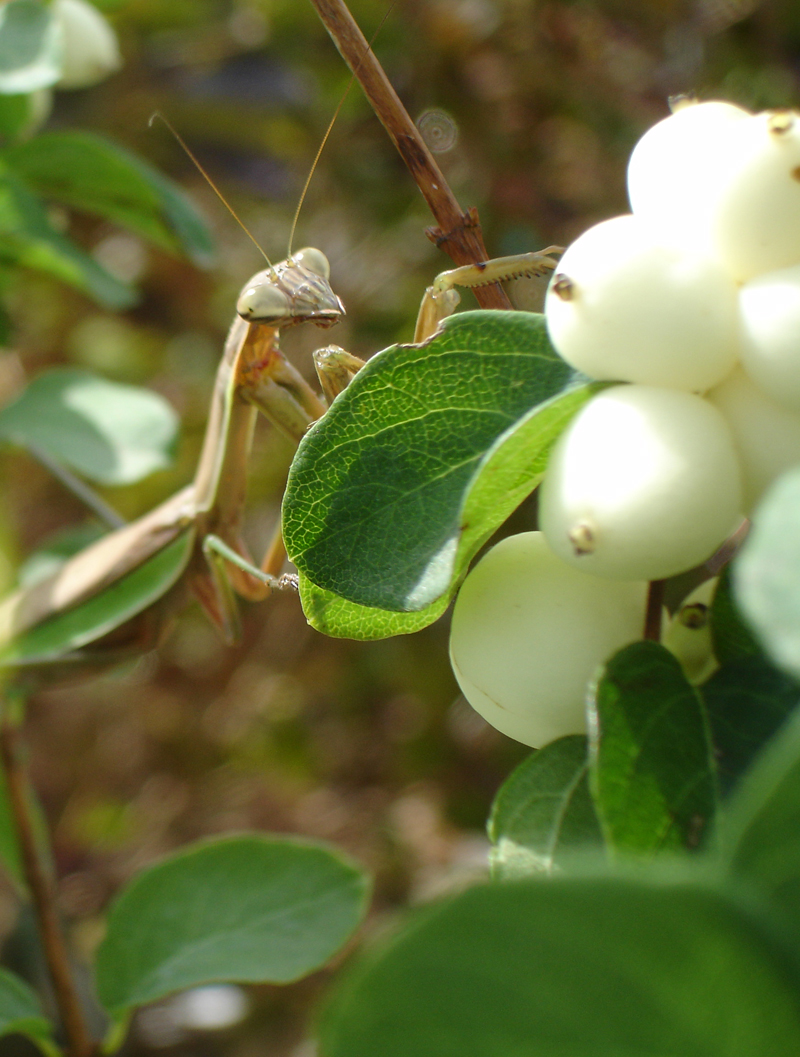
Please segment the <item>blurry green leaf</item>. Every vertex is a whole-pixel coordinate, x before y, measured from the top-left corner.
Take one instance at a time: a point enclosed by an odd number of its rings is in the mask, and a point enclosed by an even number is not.
[[[22,1034],[39,1043],[46,1054],[58,1052],[52,1037],[53,1027],[44,1016],[38,997],[22,980],[7,970],[0,967],[0,1036],[16,1033]]]
[[[734,563],[733,572],[735,594],[744,615],[757,634],[763,646],[777,664],[800,678],[800,468],[783,475],[769,491],[755,513],[750,533]]]
[[[27,93],[54,84],[60,76],[62,45],[61,31],[49,5],[42,4],[39,0],[7,0],[0,8],[0,93],[7,94]]]
[[[372,358],[302,441],[290,473],[283,510],[284,534],[291,559],[312,583],[360,605],[386,610],[419,611],[453,590],[469,559],[541,480],[551,446],[568,421],[591,394],[590,386],[566,388],[573,373],[549,346],[542,317],[531,313],[484,311],[458,314],[446,320],[442,331],[422,346],[395,346]]]
[[[242,836],[205,843],[173,855],[138,875],[116,900],[109,917],[107,934],[97,954],[97,984],[100,1001],[115,1019],[138,1006],[157,1000],[175,991],[215,981],[288,983],[321,967],[350,936],[364,915],[368,886],[366,877],[352,862],[325,846],[288,839]]]
[[[86,132],[60,131],[43,133],[8,150],[5,155],[6,163],[31,187],[41,195],[102,216],[137,233],[167,250],[183,249],[198,262],[207,263],[213,251],[212,237],[206,225],[184,193],[149,165],[122,148],[96,135]]]
[[[29,94],[0,94],[0,144],[15,140],[30,124],[35,114],[36,108],[34,103],[36,96]]]
[[[792,928],[795,947],[800,950],[800,715],[795,713],[784,729],[765,750],[741,782],[730,803],[730,810],[723,820],[722,846],[734,874],[746,877],[774,901]]]
[[[719,776],[728,789],[746,769],[763,746],[778,730],[800,701],[800,688],[792,678],[774,668],[763,655],[744,657],[727,663],[708,680],[700,690],[708,712]]]
[[[192,553],[195,533],[186,531],[137,568],[76,607],[62,612],[26,631],[9,642],[0,642],[0,667],[38,666],[59,663],[64,655],[89,645],[135,616],[162,598],[182,573]],[[0,628],[13,627],[15,607],[23,596],[14,594],[0,604]]]
[[[0,262],[11,263],[40,271],[81,290],[105,307],[116,310],[130,307],[137,299],[133,289],[110,274],[88,254],[52,226],[40,201],[28,191],[16,177],[8,171],[0,172]]]
[[[17,445],[36,444],[55,458],[91,480],[107,485],[129,484],[171,464],[178,431],[178,419],[170,404],[158,394],[146,389],[108,381],[84,371],[64,368],[52,370],[32,381],[19,397],[0,411],[0,439]]]
[[[505,878],[537,872],[550,872],[560,861],[562,854],[604,844],[602,835],[589,790],[586,738],[580,734],[561,738],[533,753],[515,769],[500,789],[493,804],[488,826],[489,837],[492,842],[491,862],[493,874]]]
[[[611,847],[624,852],[653,852],[697,846],[715,814],[715,779],[707,723],[697,690],[689,684],[676,658],[660,644],[644,641],[623,648],[606,665],[596,687],[592,705],[596,722],[591,723],[590,780],[596,807],[606,839]]]
[[[656,1057],[795,1057],[800,1037],[797,966],[766,923],[753,912],[688,878],[682,881],[649,869],[631,879],[598,875],[534,879],[474,888],[422,915],[352,973],[330,1003],[321,1023],[321,1057]]]
[[[721,664],[763,653],[751,630],[744,621],[733,594],[732,575],[732,567],[729,563],[724,569],[720,577],[712,600],[710,624],[714,653]]]

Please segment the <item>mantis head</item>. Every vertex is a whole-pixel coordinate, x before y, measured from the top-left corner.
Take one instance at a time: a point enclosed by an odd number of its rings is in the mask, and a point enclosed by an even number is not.
[[[341,301],[334,293],[329,284],[329,262],[320,250],[309,247],[299,251],[286,260],[257,273],[245,285],[237,302],[237,312],[245,321],[283,327],[309,320],[322,327],[329,327],[336,323],[345,311]]]

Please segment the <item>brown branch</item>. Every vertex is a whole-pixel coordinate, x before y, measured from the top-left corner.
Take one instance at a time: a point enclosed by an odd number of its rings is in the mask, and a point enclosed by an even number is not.
[[[479,263],[488,259],[476,210],[472,208],[464,213],[437,164],[343,0],[311,0],[341,54],[360,83],[371,105],[394,143],[432,212],[439,227],[427,232],[434,242],[448,254],[457,265]],[[482,308],[511,308],[511,304],[499,284],[474,289],[475,296]]]
[[[658,642],[661,636],[662,614],[665,592],[665,580],[650,581],[649,586],[645,619],[644,634],[645,639]]]
[[[68,1057],[95,1057],[96,1047],[89,1033],[70,967],[69,958],[56,907],[54,882],[47,862],[37,841],[31,808],[32,796],[18,730],[11,719],[5,715],[0,722],[0,752],[5,770],[10,805],[14,818],[20,847],[25,879],[30,890],[43,947],[67,1044]]]

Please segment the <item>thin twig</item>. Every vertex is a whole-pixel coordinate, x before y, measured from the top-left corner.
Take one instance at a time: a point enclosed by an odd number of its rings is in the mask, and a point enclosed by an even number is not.
[[[341,54],[359,81],[369,101],[394,143],[437,221],[438,227],[427,231],[428,236],[459,265],[480,263],[488,259],[481,232],[477,212],[474,208],[464,213],[419,132],[390,83],[385,73],[343,0],[311,0]],[[473,290],[478,301],[483,308],[511,308],[510,302],[501,287],[495,284]]]
[[[665,580],[650,581],[649,587],[645,620],[644,635],[645,639],[658,642],[661,636],[662,614],[665,592]]]
[[[0,752],[4,765],[9,799],[19,840],[25,879],[30,891],[39,927],[40,935],[66,1040],[68,1057],[94,1057],[96,1048],[87,1028],[83,1010],[75,987],[65,942],[56,908],[54,883],[49,867],[37,841],[31,808],[32,796],[18,729],[11,718],[4,714],[0,723]]]

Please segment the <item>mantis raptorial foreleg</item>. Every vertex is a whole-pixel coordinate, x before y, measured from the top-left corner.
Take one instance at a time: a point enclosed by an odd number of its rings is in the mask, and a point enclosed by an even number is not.
[[[466,265],[440,273],[426,291],[420,306],[414,337],[415,343],[424,341],[435,331],[441,321],[454,312],[460,301],[460,296],[455,287],[475,288],[523,277],[531,278],[544,276],[555,269],[557,262],[552,255],[558,256],[562,251],[561,247],[551,246],[541,251],[497,258],[485,262]]]

